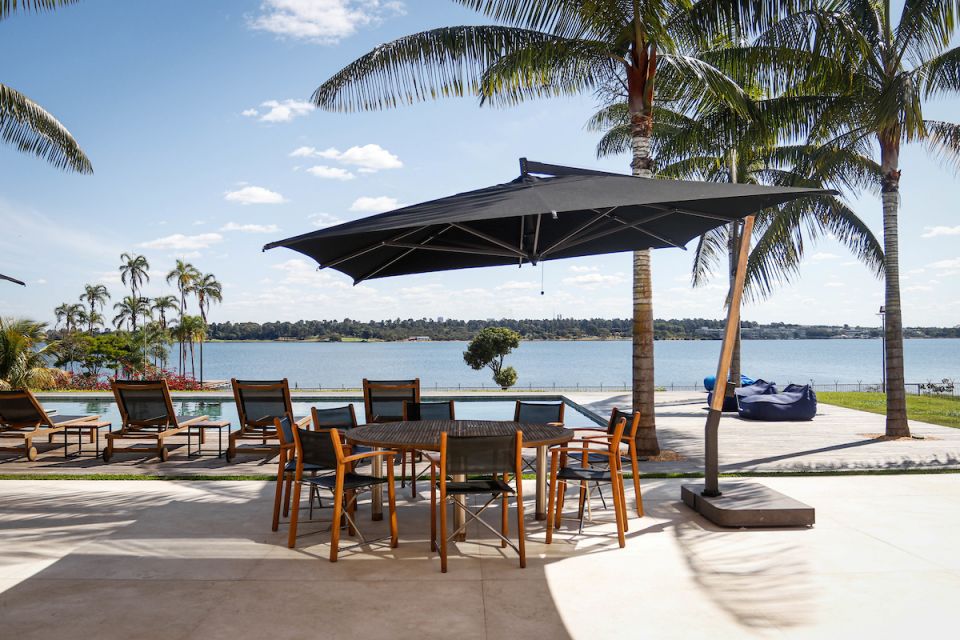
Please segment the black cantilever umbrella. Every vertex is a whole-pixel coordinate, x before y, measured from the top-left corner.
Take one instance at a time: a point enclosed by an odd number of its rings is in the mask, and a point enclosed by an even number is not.
[[[664,247],[684,247],[689,241],[714,228],[766,208],[803,197],[834,193],[814,189],[649,179],[531,162],[521,159],[522,175],[514,181],[418,204],[267,244],[263,250],[284,246],[315,259],[322,268],[334,268],[352,277],[356,283],[375,278],[476,267],[531,263],[547,260]]]
[[[0,273],[0,280],[5,280],[22,286],[26,286],[24,282]]]

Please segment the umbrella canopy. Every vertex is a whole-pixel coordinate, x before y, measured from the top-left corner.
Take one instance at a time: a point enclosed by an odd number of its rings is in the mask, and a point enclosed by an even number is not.
[[[1,273],[0,274],[0,280],[5,280],[25,287],[25,283],[21,281],[5,275]]]
[[[521,176],[511,182],[442,198],[267,244],[264,250],[283,246],[315,259],[322,268],[334,268],[352,277],[356,283],[375,278],[476,267],[531,263],[546,260],[656,248],[680,247],[716,227],[797,198],[836,193],[828,190],[650,179],[531,162],[521,159]]]

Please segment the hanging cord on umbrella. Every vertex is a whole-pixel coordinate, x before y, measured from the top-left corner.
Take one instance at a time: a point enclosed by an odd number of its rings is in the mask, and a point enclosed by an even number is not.
[[[541,269],[541,295],[545,295],[544,287],[545,273],[545,264],[546,263],[542,262],[540,263]]]

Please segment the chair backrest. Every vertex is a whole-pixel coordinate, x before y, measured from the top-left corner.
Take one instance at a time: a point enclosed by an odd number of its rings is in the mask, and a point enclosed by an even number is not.
[[[634,439],[639,426],[640,416],[640,412],[627,412],[614,407],[611,413],[610,419],[608,423],[607,430],[608,434],[613,435],[617,423],[620,418],[625,418],[627,423],[622,436],[627,439]]]
[[[286,418],[293,422],[292,402],[287,379],[275,381],[254,381],[231,379],[240,424],[246,427],[258,427],[273,426],[276,418]]]
[[[348,430],[357,427],[357,423],[354,406],[351,404],[339,407],[319,409],[313,406],[311,411],[314,430],[320,431],[334,428]]]
[[[111,385],[124,426],[177,426],[177,420],[166,380],[160,380],[111,380]]]
[[[441,434],[441,475],[462,474],[485,474],[520,473],[519,464],[522,446],[522,432],[518,431],[514,434],[502,436],[466,436],[460,437],[450,436],[445,432]]]
[[[405,401],[403,408],[404,412],[403,416],[403,420],[407,421],[424,420],[456,420],[455,415],[454,400],[447,401],[419,402]]]
[[[538,403],[521,401],[517,400],[515,408],[514,421],[526,423],[563,423],[564,419],[564,402]]]
[[[29,390],[24,389],[20,390],[0,390],[0,425],[17,428],[27,427],[52,426],[50,419]]]
[[[619,457],[619,450],[623,434],[626,428],[626,418],[620,417],[617,421],[611,434],[612,436],[609,442],[609,451],[618,455]]]
[[[305,464],[316,465],[324,469],[336,469],[344,458],[338,429],[330,429],[326,431],[315,431],[294,427],[293,434],[296,447],[296,456],[298,464]]]
[[[419,378],[411,380],[363,380],[363,387],[366,423],[403,421],[403,405],[405,401],[420,402],[420,382]]]

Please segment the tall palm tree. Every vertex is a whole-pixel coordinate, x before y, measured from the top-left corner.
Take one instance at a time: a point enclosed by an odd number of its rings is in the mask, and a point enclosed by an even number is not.
[[[0,83],[0,140],[12,145],[20,151],[42,158],[57,168],[88,174],[93,172],[91,163],[69,131],[50,113],[26,96],[10,87]],[[0,0],[0,22],[19,12],[47,10],[74,3],[78,0]]]
[[[194,282],[191,288],[192,291],[197,297],[201,320],[204,326],[204,331],[199,341],[200,347],[200,383],[202,387],[204,377],[204,362],[203,349],[206,336],[207,315],[212,303],[217,303],[222,302],[222,285],[213,274],[202,274]]]
[[[745,111],[748,107],[746,97],[733,80],[707,62],[685,52],[700,50],[704,42],[720,34],[742,37],[746,25],[762,27],[787,10],[809,3],[802,0],[726,0],[515,0],[453,0],[483,13],[501,25],[445,27],[415,34],[382,45],[343,68],[313,92],[314,104],[329,110],[375,110],[444,96],[481,95],[481,102],[510,106],[528,99],[593,92],[616,86],[626,91],[632,135],[632,173],[637,176],[652,177],[651,139],[655,96],[662,94],[694,100],[706,97],[730,103]],[[633,406],[641,415],[639,447],[645,455],[660,452],[655,432],[652,287],[649,250],[634,253],[633,323]]]
[[[46,341],[45,324],[23,319],[0,318],[0,389],[39,389],[52,387],[55,383],[57,370],[50,367],[47,358],[53,356],[57,347],[56,343]],[[45,342],[44,346],[37,346]]]
[[[206,334],[205,325],[200,317],[186,314],[179,318],[178,322],[171,330],[171,335],[180,341],[181,344],[188,345],[189,349],[191,370],[191,377],[195,377],[194,342],[203,338]],[[186,355],[185,353],[182,375],[186,375]]]
[[[174,311],[178,309],[178,306],[176,297],[171,295],[163,295],[153,299],[151,306],[152,311],[157,312],[159,316],[161,328],[165,330],[167,327],[166,311]]]
[[[803,120],[812,121],[825,107],[823,100],[800,95],[756,100],[752,112],[760,116],[746,119],[722,103],[713,104],[690,115],[660,105],[652,142],[658,176],[677,179],[834,189],[846,193],[859,188],[869,188],[880,172],[879,165],[855,148],[823,147],[809,144],[784,142],[787,127],[795,130]],[[793,202],[757,215],[752,248],[748,258],[745,291],[747,297],[755,300],[769,297],[778,285],[792,281],[797,274],[807,245],[830,233],[879,276],[883,270],[883,250],[873,233],[841,197],[824,196]],[[701,237],[694,252],[692,280],[694,286],[704,286],[726,256],[729,278],[735,277],[741,223],[736,222],[717,228]],[[629,152],[632,143],[626,104],[620,101],[598,112],[588,123],[587,128],[605,132],[596,150],[599,157]],[[738,335],[730,369],[730,382],[738,386],[741,371]]]
[[[55,329],[59,327],[61,322],[65,322],[71,303],[60,303],[54,310],[55,320]]]
[[[110,295],[105,285],[101,284],[87,284],[84,288],[84,292],[80,297],[81,301],[86,302],[90,311],[87,313],[88,327],[88,331],[92,334],[95,324],[95,319],[98,317],[102,318],[97,311],[98,307],[102,310],[105,306],[106,302],[110,299]]]
[[[149,312],[149,304],[147,299],[142,297],[125,296],[121,301],[114,304],[114,308],[118,313],[113,319],[113,323],[118,330],[126,323],[129,324],[131,332],[137,332],[137,318],[141,316],[146,316]]]
[[[64,324],[64,329],[67,334],[72,333],[78,323],[82,321],[85,317],[85,310],[82,305],[75,303],[63,303],[55,308],[54,312],[56,320],[56,326],[59,326],[61,320]]]
[[[150,266],[146,257],[142,255],[124,252],[121,256],[121,265],[119,268],[121,276],[121,280],[123,284],[129,284],[131,291],[131,295],[134,299],[138,297],[138,291],[142,285],[150,281],[149,270]]]
[[[812,140],[841,145],[867,144],[879,160],[881,175],[879,182],[883,212],[885,268],[886,435],[898,437],[911,434],[907,423],[903,354],[903,334],[900,291],[898,222],[901,178],[900,155],[903,144],[920,143],[939,158],[960,169],[960,124],[925,118],[923,108],[926,100],[960,93],[960,47],[950,47],[960,19],[960,0],[906,0],[895,23],[890,0],[835,0],[814,11],[784,19],[775,31],[765,36],[763,44],[846,61],[849,71],[849,87],[824,86],[823,90],[840,92],[835,108],[824,114],[810,136]]]
[[[179,315],[181,324],[186,313],[187,305],[187,295],[191,290],[195,281],[200,277],[199,271],[191,264],[177,258],[175,266],[166,276],[166,282],[169,284],[175,284],[180,294],[180,304]],[[181,339],[179,353],[179,369],[182,374],[184,372],[186,355],[183,338]]]

